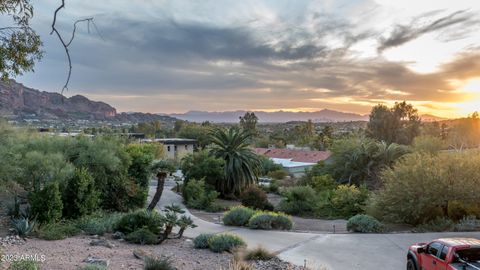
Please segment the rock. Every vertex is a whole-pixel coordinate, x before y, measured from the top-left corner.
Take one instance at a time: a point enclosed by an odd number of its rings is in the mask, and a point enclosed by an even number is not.
[[[108,260],[93,256],[88,256],[83,262],[90,264],[97,265],[101,266],[108,267],[109,263],[109,261]]]
[[[143,260],[147,257],[148,257],[148,255],[144,250],[140,249],[135,249],[133,252],[133,256],[134,254],[135,258]]]
[[[92,246],[103,246],[108,248],[112,248],[115,247],[114,245],[107,240],[105,239],[99,239],[97,240],[95,239],[90,242],[91,247]]]
[[[117,232],[113,233],[112,237],[115,239],[124,239],[125,235],[125,234],[119,231],[115,231]]]
[[[258,270],[267,270],[271,269],[286,270],[304,270],[304,267],[291,264],[280,259],[276,257],[266,261],[257,260],[252,262],[253,269]]]

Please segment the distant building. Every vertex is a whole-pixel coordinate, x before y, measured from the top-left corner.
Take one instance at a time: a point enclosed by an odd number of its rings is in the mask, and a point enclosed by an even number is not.
[[[270,158],[274,163],[282,166],[290,174],[294,176],[300,176],[304,174],[306,169],[309,169],[318,163],[318,162],[326,160],[330,157],[331,153],[327,151],[314,151],[308,150],[286,149],[255,148],[255,152],[260,155],[264,155]]]
[[[165,151],[167,159],[180,160],[188,154],[192,154],[197,144],[197,140],[192,139],[176,138],[166,138],[162,139],[144,139],[140,141],[145,142],[154,142],[163,143]]]

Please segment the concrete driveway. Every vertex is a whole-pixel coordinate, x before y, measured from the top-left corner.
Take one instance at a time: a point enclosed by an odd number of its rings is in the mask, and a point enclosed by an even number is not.
[[[452,237],[469,237],[480,238],[480,232],[468,233],[429,233],[415,234],[411,233],[405,234],[325,234],[251,230],[246,228],[230,227],[205,221],[195,217],[187,211],[186,215],[191,215],[198,227],[185,231],[185,236],[194,238],[201,233],[213,233],[230,232],[241,236],[247,243],[250,248],[260,245],[276,253],[282,259],[298,265],[306,265],[313,269],[346,270],[356,269],[360,270],[367,269],[398,270],[405,269],[407,248],[413,243],[424,242],[439,238]],[[174,185],[174,181],[167,181],[161,200],[156,207],[160,209],[172,203],[182,204],[182,198],[170,190]],[[156,183],[152,183],[149,196],[153,196]]]

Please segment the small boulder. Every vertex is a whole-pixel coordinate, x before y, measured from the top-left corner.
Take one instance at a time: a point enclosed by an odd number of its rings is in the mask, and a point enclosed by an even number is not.
[[[101,257],[92,256],[88,256],[83,262],[94,265],[105,266],[103,267],[108,267],[109,263],[109,261],[105,259],[99,258]]]

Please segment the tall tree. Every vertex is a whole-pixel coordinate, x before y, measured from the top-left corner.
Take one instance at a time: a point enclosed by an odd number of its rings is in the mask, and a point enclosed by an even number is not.
[[[156,162],[152,165],[152,171],[156,172],[157,181],[157,186],[155,194],[147,208],[148,211],[152,211],[156,206],[160,200],[163,192],[165,181],[169,173],[173,172],[175,170],[175,166],[170,162],[165,160],[161,160]]]
[[[253,134],[255,134],[257,133],[256,126],[258,122],[258,118],[255,114],[254,112],[246,112],[244,116],[239,117],[240,121],[240,126],[245,130]]]
[[[405,101],[400,103],[396,103],[391,109],[384,105],[378,105],[373,108],[370,114],[370,118],[367,127],[367,134],[371,137],[388,143],[410,144],[411,144],[413,140],[420,132],[420,126],[421,122],[416,109],[411,104],[407,104]]]
[[[252,135],[249,131],[242,130],[236,127],[232,127],[228,130],[220,129],[216,129],[212,131],[212,142],[214,146],[211,150],[211,152],[215,157],[223,159],[225,162],[224,168],[225,176],[221,191],[223,196],[231,196],[238,195],[247,187],[257,182],[261,170],[260,167],[260,162],[258,157],[249,146],[248,141]]]
[[[11,18],[11,25],[0,28],[0,70],[2,79],[6,80],[10,77],[20,75],[24,72],[33,71],[34,65],[42,56],[41,48],[42,44],[39,36],[30,26],[30,20],[33,15],[33,8],[29,0],[2,0],[0,3],[0,15],[6,15]]]

